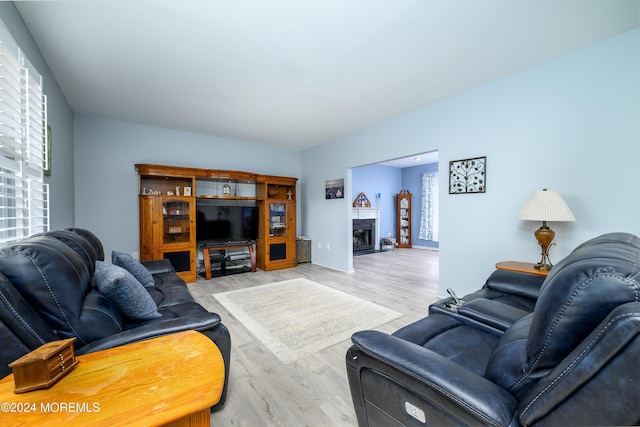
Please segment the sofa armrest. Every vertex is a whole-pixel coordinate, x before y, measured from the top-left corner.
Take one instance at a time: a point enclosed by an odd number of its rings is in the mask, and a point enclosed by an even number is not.
[[[183,331],[190,330],[203,331],[215,327],[222,322],[218,314],[205,312],[204,313],[183,317],[157,321],[118,333],[90,343],[77,350],[77,354],[85,354],[144,340],[160,336]]]
[[[496,290],[508,294],[537,300],[542,285],[546,277],[532,274],[507,270],[495,270],[487,279],[485,283],[484,288]]]
[[[164,273],[174,273],[175,271],[172,266],[170,261],[166,259],[157,260],[145,261],[141,262],[144,267],[151,272],[152,275]]]
[[[478,298],[467,303],[456,310],[461,315],[498,329],[504,331],[513,325],[516,321],[530,313],[526,311],[497,301],[482,298]]]
[[[368,368],[376,370],[402,384],[424,400],[429,401],[446,411],[448,420],[456,419],[465,424],[502,425],[513,425],[512,417],[516,413],[518,402],[513,396],[501,387],[434,352],[412,343],[378,331],[362,331],[353,335],[354,351],[348,352],[347,362],[352,392],[359,381],[359,370]],[[427,420],[427,424],[437,425],[438,419]]]

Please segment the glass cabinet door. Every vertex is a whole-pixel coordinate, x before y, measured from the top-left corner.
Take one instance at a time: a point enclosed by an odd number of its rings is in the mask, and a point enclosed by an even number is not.
[[[162,206],[163,218],[163,244],[180,243],[190,243],[190,203],[185,201],[177,200],[168,200],[163,202]]]
[[[408,211],[406,210],[402,210],[400,216],[400,243],[404,244],[408,244],[409,242],[409,230],[408,228],[409,224],[409,220]]]
[[[271,237],[286,236],[286,211],[287,207],[285,203],[269,203],[269,228]]]

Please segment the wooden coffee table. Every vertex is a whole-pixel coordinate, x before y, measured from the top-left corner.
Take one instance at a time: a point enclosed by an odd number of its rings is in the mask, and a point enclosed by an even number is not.
[[[75,369],[47,389],[15,394],[12,374],[0,380],[0,424],[8,426],[63,425],[68,427],[77,425],[88,426],[210,426],[210,407],[219,401],[224,383],[224,362],[216,345],[204,335],[194,331],[187,331],[76,357],[80,362]]]

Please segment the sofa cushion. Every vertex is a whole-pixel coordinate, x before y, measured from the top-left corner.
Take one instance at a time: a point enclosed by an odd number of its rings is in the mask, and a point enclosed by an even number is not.
[[[122,332],[125,324],[123,316],[119,309],[113,301],[103,294],[94,288],[87,295],[83,303],[78,322],[77,330],[82,342],[88,343]]]
[[[161,308],[173,305],[184,303],[194,302],[194,298],[190,293],[183,279],[178,276],[174,273],[162,273],[154,275],[155,282],[155,286],[146,288],[147,292],[151,295],[158,307]]]
[[[112,300],[127,318],[136,321],[149,320],[161,316],[154,301],[144,287],[133,275],[123,268],[118,266],[101,261],[97,261],[93,279],[99,291]]]
[[[130,273],[145,287],[154,287],[155,281],[151,273],[142,264],[127,253],[118,251],[112,251],[112,263],[125,269]]]

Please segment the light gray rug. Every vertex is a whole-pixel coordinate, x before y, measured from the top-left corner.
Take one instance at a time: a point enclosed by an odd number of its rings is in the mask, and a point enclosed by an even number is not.
[[[401,316],[398,312],[303,278],[299,278],[245,289],[213,294],[217,300],[284,363],[289,363],[346,340],[356,331],[375,328]]]

